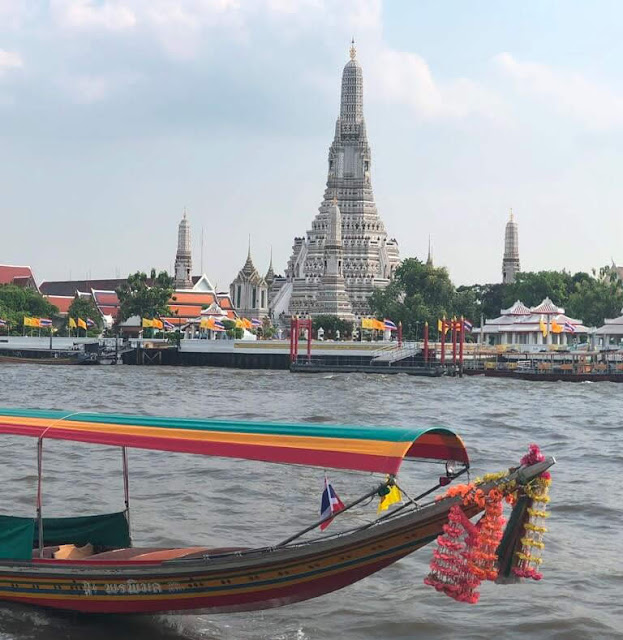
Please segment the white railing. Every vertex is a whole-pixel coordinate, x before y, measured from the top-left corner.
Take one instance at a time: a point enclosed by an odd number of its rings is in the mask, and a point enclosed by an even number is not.
[[[405,359],[416,355],[419,351],[419,344],[414,342],[403,343],[401,346],[395,344],[388,348],[380,350],[372,359],[375,362],[385,362],[390,363]]]

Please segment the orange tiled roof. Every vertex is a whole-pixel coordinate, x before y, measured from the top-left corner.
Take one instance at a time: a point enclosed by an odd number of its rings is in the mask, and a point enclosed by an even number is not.
[[[202,306],[181,305],[173,304],[169,304],[169,307],[172,313],[178,317],[191,318],[196,317],[200,315],[202,310]]]
[[[15,278],[34,278],[31,268],[27,266],[0,265],[0,284],[12,284]]]
[[[76,298],[69,296],[54,296],[48,295],[43,297],[49,302],[58,308],[60,313],[65,314],[69,312],[69,308],[74,300]]]
[[[215,299],[214,294],[207,292],[174,292],[172,296],[171,302],[176,305],[209,305],[213,303]]]
[[[232,304],[230,299],[229,296],[223,296],[219,297],[218,302],[219,306],[223,309],[232,309]]]

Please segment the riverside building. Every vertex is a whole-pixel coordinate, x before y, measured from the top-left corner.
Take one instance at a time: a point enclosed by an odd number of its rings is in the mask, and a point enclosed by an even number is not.
[[[397,240],[389,238],[376,206],[371,181],[372,160],[363,111],[363,75],[353,42],[350,51],[350,59],[343,69],[341,90],[340,113],[336,121],[334,138],[328,155],[328,175],[324,197],[318,212],[305,236],[295,238],[292,253],[282,282],[274,282],[271,291],[271,313],[273,317],[297,315],[316,315],[330,311],[344,318],[367,315],[369,311],[368,299],[374,288],[387,286],[399,261]],[[331,217],[336,206],[339,214],[341,248],[331,245]],[[328,265],[341,250],[341,258],[337,273],[327,273]]]

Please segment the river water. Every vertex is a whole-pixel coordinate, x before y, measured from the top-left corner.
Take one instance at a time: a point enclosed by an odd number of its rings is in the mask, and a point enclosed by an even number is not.
[[[470,452],[473,474],[500,470],[517,462],[532,441],[555,458],[550,519],[544,555],[545,580],[512,586],[482,585],[480,602],[472,606],[454,602],[423,584],[433,546],[426,547],[398,563],[342,591],[288,607],[261,612],[206,616],[86,617],[11,606],[0,607],[0,639],[88,639],[295,640],[338,638],[345,640],[537,638],[550,639],[623,638],[623,557],[620,551],[623,516],[619,473],[623,467],[620,386],[610,383],[543,383],[477,378],[424,379],[406,376],[326,375],[296,375],[285,372],[155,367],[55,367],[31,365],[0,365],[0,406],[260,420],[415,426],[446,425],[462,435]],[[275,543],[317,518],[323,479],[322,470],[158,452],[130,450],[133,537],[136,545],[254,545]],[[76,515],[123,509],[121,455],[117,449],[48,441],[44,454],[44,504],[46,516]],[[34,440],[4,436],[1,457],[2,513],[33,515],[36,479],[36,449]],[[372,486],[377,479],[365,474],[328,473],[342,500],[354,499]],[[432,485],[441,470],[434,466],[405,464],[399,477],[412,495]],[[345,517],[347,527],[375,511],[374,504]]]

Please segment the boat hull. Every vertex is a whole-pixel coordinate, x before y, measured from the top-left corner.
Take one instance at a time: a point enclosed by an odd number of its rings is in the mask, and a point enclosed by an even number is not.
[[[119,562],[35,560],[31,563],[17,563],[12,567],[0,567],[0,599],[27,604],[90,613],[151,613],[201,611],[213,613],[263,609],[281,606],[316,597],[345,587],[386,567],[435,539],[446,520],[450,502],[440,508],[435,505],[429,516],[422,521],[418,512],[400,517],[363,531],[316,543],[205,559],[149,564],[135,561]]]

